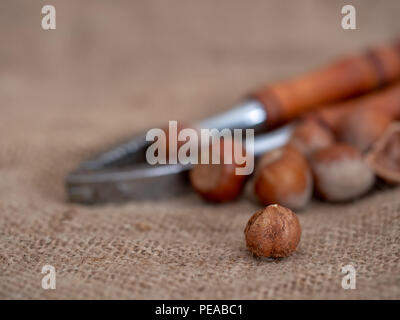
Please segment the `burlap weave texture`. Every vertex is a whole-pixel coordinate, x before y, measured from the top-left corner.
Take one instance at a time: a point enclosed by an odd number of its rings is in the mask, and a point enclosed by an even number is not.
[[[307,70],[340,54],[392,38],[400,28],[398,1],[352,1],[357,9],[358,31],[343,31],[340,26],[342,1],[182,1],[52,1],[57,9],[57,30],[44,32],[40,26],[42,2],[25,1],[5,1],[0,6],[0,180],[0,299],[24,298],[195,299],[315,299],[400,298],[400,189],[382,188],[355,202],[336,205],[315,201],[299,215],[303,231],[299,249],[289,258],[271,261],[253,258],[246,249],[243,234],[246,222],[258,206],[244,197],[237,202],[225,205],[204,204],[194,193],[173,200],[88,207],[66,203],[63,181],[65,174],[93,152],[143,129],[177,119],[197,119],[228,107],[255,86]],[[353,264],[357,272],[357,290],[343,290],[341,266]],[[41,269],[46,263],[56,267],[56,290],[43,290]]]

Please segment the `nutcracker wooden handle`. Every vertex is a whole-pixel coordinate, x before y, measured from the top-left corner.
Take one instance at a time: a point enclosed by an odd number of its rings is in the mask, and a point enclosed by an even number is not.
[[[400,40],[389,45],[373,48],[362,54],[345,57],[327,66],[315,71],[287,81],[280,82],[266,86],[250,95],[261,102],[267,111],[268,123],[269,126],[276,126],[286,122],[304,113],[315,109],[321,106],[364,93],[400,79]]]
[[[307,117],[312,117],[325,125],[335,132],[340,124],[341,121],[345,115],[359,108],[375,108],[389,117],[394,120],[400,119],[400,81],[388,87],[383,89],[358,98],[350,99],[344,102],[334,104],[323,107],[321,110],[314,111],[304,116]]]

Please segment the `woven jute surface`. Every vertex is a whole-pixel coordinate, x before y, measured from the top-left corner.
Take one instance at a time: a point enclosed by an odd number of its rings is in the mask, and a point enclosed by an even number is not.
[[[3,1],[0,6],[0,138],[0,299],[30,298],[189,299],[307,299],[400,298],[400,190],[395,188],[380,189],[355,202],[336,205],[314,201],[306,210],[298,213],[303,231],[300,244],[296,252],[288,258],[272,261],[253,258],[245,247],[243,230],[249,217],[260,207],[244,197],[236,202],[225,205],[206,205],[194,193],[166,201],[133,202],[125,204],[90,207],[67,203],[63,180],[67,172],[92,153],[145,128],[178,119],[197,119],[228,107],[255,86],[304,71],[345,52],[390,39],[400,28],[398,1],[352,1],[357,10],[357,30],[344,31],[340,25],[342,1],[182,1],[51,1],[57,9],[57,30],[44,32],[40,27],[42,2],[28,1]],[[343,290],[341,267],[350,263],[356,268],[356,290]],[[41,268],[47,264],[56,267],[56,290],[43,290]]]

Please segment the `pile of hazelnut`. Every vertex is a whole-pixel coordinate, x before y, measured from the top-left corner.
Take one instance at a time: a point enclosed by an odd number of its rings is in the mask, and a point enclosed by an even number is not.
[[[370,191],[378,178],[392,184],[400,182],[400,124],[378,110],[371,108],[358,108],[342,117],[335,128],[329,127],[314,117],[305,117],[298,122],[287,145],[262,155],[253,176],[249,179],[234,174],[235,164],[228,165],[197,165],[190,173],[191,184],[204,199],[216,202],[223,202],[235,200],[244,188],[257,198],[259,203],[267,207],[253,214],[245,230],[246,245],[252,253],[258,256],[273,257],[284,257],[294,251],[300,239],[301,229],[297,216],[290,210],[300,210],[306,207],[313,195],[330,202],[349,201],[362,196]]]

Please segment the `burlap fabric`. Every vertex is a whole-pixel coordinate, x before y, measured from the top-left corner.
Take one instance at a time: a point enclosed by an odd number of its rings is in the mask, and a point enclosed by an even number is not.
[[[199,299],[360,298],[400,298],[400,189],[376,190],[357,202],[337,205],[316,202],[298,215],[304,232],[298,250],[289,258],[272,261],[253,258],[246,249],[243,234],[246,222],[258,206],[244,198],[234,203],[217,206],[203,203],[194,193],[167,201],[88,207],[66,203],[63,182],[65,174],[93,152],[145,128],[176,119],[196,119],[228,107],[254,86],[307,70],[342,53],[391,38],[400,28],[398,1],[351,1],[357,8],[357,31],[343,31],[340,24],[342,1],[129,1],[51,1],[57,8],[57,31],[43,31],[40,26],[42,1],[13,1],[0,3],[0,111],[0,298],[120,298],[139,299],[168,298]],[[354,264],[357,273],[355,290],[343,290],[341,268],[345,264]],[[56,267],[56,290],[43,290],[41,269],[46,263]]]

